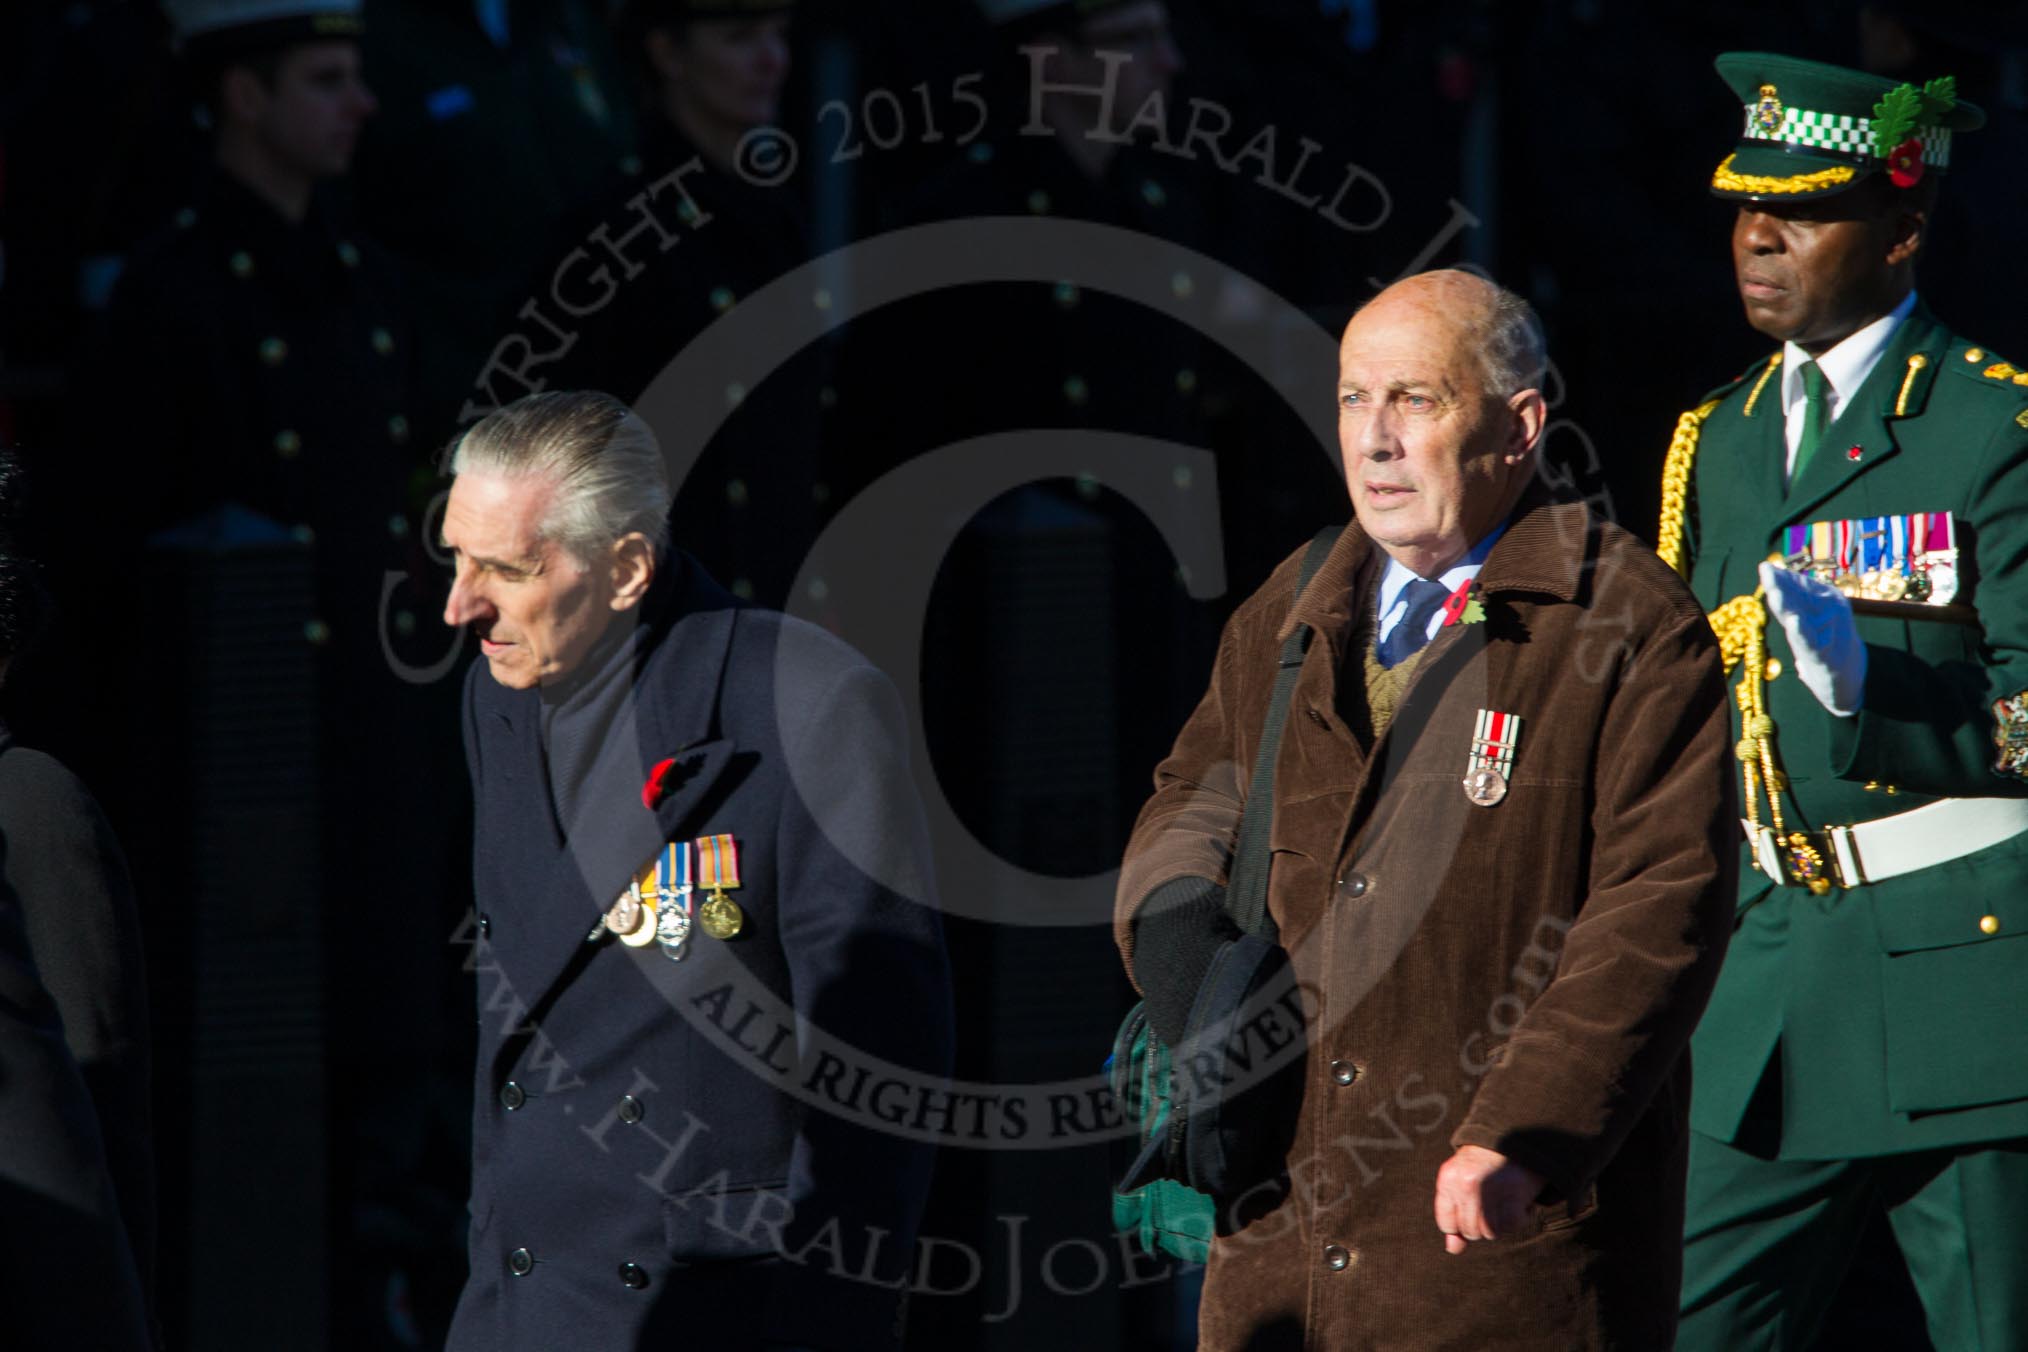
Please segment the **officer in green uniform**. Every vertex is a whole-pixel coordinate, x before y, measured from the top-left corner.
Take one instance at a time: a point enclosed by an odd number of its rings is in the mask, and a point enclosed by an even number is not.
[[[2028,697],[2028,374],[1943,326],[1917,299],[1913,276],[1953,137],[1984,121],[1945,78],[1914,86],[1782,56],[1735,52],[1716,64],[1745,107],[1743,139],[1713,174],[1712,192],[1738,204],[1732,247],[1747,322],[1781,346],[1681,418],[1665,470],[1661,548],[1711,610],[1738,688],[1734,716],[1747,819],[1736,934],[1696,1040],[1681,1348],[1809,1348],[1872,1210],[1886,1209],[1941,1349],[2018,1349],[2028,1344]]]

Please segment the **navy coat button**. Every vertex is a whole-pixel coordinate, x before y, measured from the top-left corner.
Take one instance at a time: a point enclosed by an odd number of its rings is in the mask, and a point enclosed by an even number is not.
[[[623,1095],[618,1104],[618,1115],[621,1121],[628,1124],[640,1123],[645,1114],[644,1104],[632,1095]]]
[[[648,1274],[638,1265],[630,1262],[620,1265],[619,1274],[622,1281],[628,1288],[636,1290],[645,1289],[649,1284]]]
[[[490,937],[491,929],[491,923],[489,915],[481,912],[477,918],[477,926],[481,937]]]
[[[509,1080],[503,1088],[500,1095],[501,1102],[507,1110],[512,1111],[521,1108],[526,1100],[525,1093],[517,1083]]]
[[[508,1266],[511,1273],[516,1276],[527,1276],[532,1270],[535,1264],[532,1254],[526,1247],[514,1249],[508,1258]]]

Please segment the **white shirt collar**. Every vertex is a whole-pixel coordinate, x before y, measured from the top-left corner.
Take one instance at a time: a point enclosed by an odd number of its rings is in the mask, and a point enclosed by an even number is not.
[[[1405,612],[1404,590],[1419,575],[1390,556],[1380,584],[1377,602],[1380,619],[1375,635],[1377,641],[1385,638]],[[1509,519],[1503,519],[1460,560],[1435,579],[1451,591],[1456,591],[1468,580],[1476,578],[1492,548],[1509,524]],[[1442,624],[1442,610],[1432,616],[1428,637]]]
[[[1826,427],[1839,416],[1848,400],[1859,389],[1883,355],[1898,328],[1912,312],[1917,300],[1913,290],[1888,314],[1858,330],[1814,360],[1828,381]],[[1806,401],[1799,369],[1812,358],[1792,341],[1784,344],[1781,396],[1785,417]]]

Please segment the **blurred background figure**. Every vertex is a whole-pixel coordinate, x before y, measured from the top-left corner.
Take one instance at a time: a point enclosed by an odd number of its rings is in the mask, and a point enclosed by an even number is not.
[[[404,288],[419,327],[418,401],[421,418],[439,444],[454,421],[468,421],[486,410],[461,412],[481,369],[512,323],[532,271],[542,262],[562,221],[583,207],[633,151],[633,110],[602,0],[366,0],[363,48],[381,108],[363,138],[355,187],[362,225],[402,259]]]
[[[452,687],[424,679],[447,665],[442,637],[416,623],[436,606],[422,523],[434,479],[410,403],[415,354],[398,278],[386,255],[351,227],[338,190],[377,102],[362,73],[358,0],[178,0],[172,8],[182,73],[211,142],[185,208],[133,253],[74,378],[66,453],[52,456],[66,517],[91,529],[65,532],[60,669],[87,760],[144,866],[147,912],[168,930],[158,950],[164,1052],[216,1072],[163,1113],[164,1139],[185,1169],[165,1178],[165,1258],[177,1265],[171,1334],[216,1337],[212,1311],[257,1323],[260,1304],[226,1300],[227,1270],[265,1245],[248,1209],[300,1204],[317,1223],[276,1249],[320,1296],[329,1262],[335,1291],[314,1322],[347,1346],[371,1347],[406,1320],[434,1261],[446,1306],[456,1286],[457,1179],[434,1180],[425,1156],[460,1157],[460,1094],[438,1074],[462,1032],[450,1011],[456,955],[445,943],[460,913],[457,832],[463,808]],[[103,596],[128,595],[130,622],[153,636],[154,662],[103,661]],[[253,1149],[228,1148],[217,1124],[283,1102],[302,1110]],[[179,770],[169,783],[122,772],[140,753]],[[375,973],[376,999],[346,999],[363,971]],[[251,1188],[288,1160],[281,1195]],[[251,1056],[245,1039],[273,1039],[267,1056]],[[275,1299],[308,1300],[282,1283]]]
[[[0,721],[0,1144],[0,1308],[4,1308],[9,1345],[30,1349],[81,1347],[131,1352],[152,1347],[150,1304],[155,1207],[149,1084],[149,1043],[141,938],[134,898],[121,848],[87,788],[56,759],[20,745]],[[0,451],[0,684],[17,656],[33,645],[46,620],[48,601],[36,569],[17,542],[14,521],[22,509],[23,471],[14,454]]]
[[[729,349],[702,367],[689,349],[711,325],[810,259],[809,229],[796,178],[761,172],[743,157],[745,137],[777,123],[790,61],[791,0],[628,0],[617,21],[622,48],[635,79],[640,125],[640,154],[605,186],[592,209],[573,215],[529,290],[574,336],[570,352],[539,373],[555,388],[597,388],[636,404],[664,370],[677,371],[668,393],[692,409],[701,403],[726,419],[703,446],[664,435],[673,470],[672,537],[741,598],[783,607],[810,544],[827,490],[819,474],[830,344],[810,344],[770,372],[753,350]],[[827,302],[814,282],[786,302],[805,317]],[[503,382],[492,398],[516,393]]]

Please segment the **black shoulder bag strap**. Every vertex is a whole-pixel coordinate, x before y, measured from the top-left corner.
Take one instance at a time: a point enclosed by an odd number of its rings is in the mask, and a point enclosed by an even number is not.
[[[1277,927],[1266,909],[1275,768],[1293,690],[1314,632],[1307,624],[1298,624],[1280,648],[1279,664],[1237,836],[1225,901],[1228,913],[1242,931],[1271,939],[1278,938]],[[1344,528],[1328,526],[1313,538],[1299,568],[1294,597],[1300,598]]]

